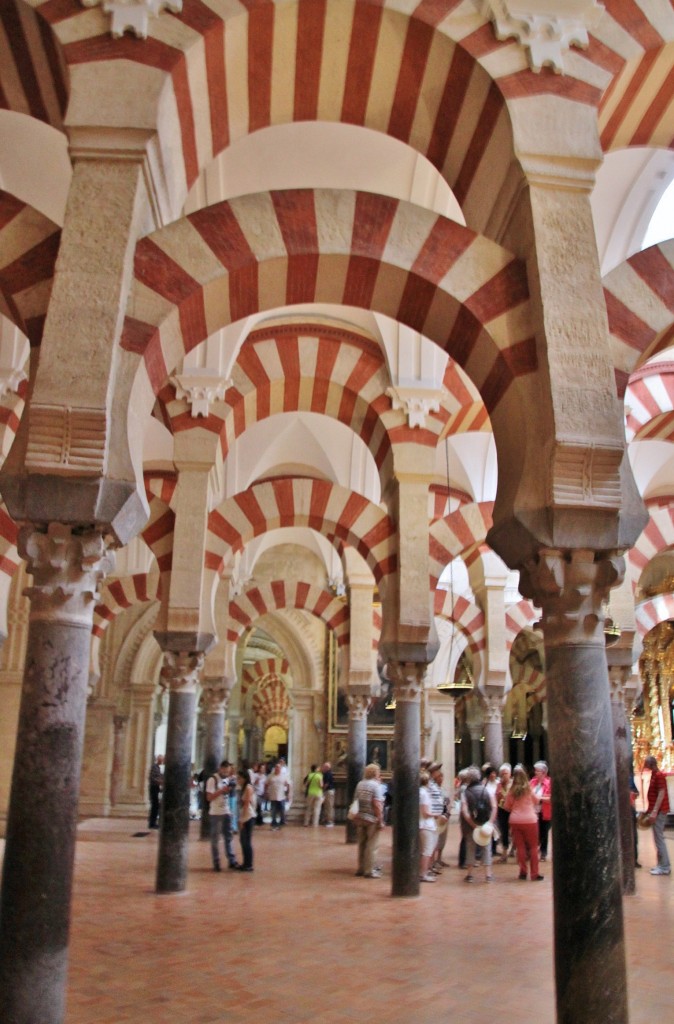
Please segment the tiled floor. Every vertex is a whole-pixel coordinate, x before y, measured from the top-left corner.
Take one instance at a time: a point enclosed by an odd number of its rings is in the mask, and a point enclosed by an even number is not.
[[[187,892],[159,897],[153,892],[157,834],[132,838],[142,822],[96,820],[82,824],[78,843],[69,976],[68,1024],[265,1024],[360,1024],[367,1020],[383,1024],[489,1024],[497,1020],[529,1024],[552,1024],[554,1017],[550,884],[518,883],[513,863],[495,866],[496,882],[466,886],[457,868],[446,869],[438,884],[423,886],[419,900],[395,900],[390,897],[390,834],[383,840],[383,880],[355,879],[355,848],[345,845],[343,828],[313,830],[293,827],[272,834],[267,826],[255,832],[255,873],[212,872],[208,844],[199,841],[195,822]],[[632,1024],[674,1023],[671,964],[674,947],[674,878],[651,877],[647,869],[655,863],[649,836],[641,839],[644,869],[638,872],[638,895],[625,901]],[[457,844],[454,825],[446,851],[454,853]]]

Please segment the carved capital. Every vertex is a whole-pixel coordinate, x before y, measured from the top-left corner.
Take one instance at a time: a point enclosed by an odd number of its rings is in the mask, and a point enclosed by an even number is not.
[[[552,549],[542,549],[537,560],[527,564],[521,572],[520,589],[524,596],[530,597],[543,611],[543,624],[546,647],[592,642],[604,646],[604,629],[605,615],[603,608],[612,588],[619,585],[624,575],[624,560],[620,557],[595,557],[595,553],[589,550],[564,551]]]
[[[492,20],[496,37],[500,40],[515,37],[527,51],[530,67],[537,72],[545,65],[551,66],[557,74],[564,72],[564,56],[572,45],[585,49],[589,45],[588,30],[594,27],[605,10],[596,0],[567,0],[561,7],[552,0],[483,0],[482,10]]]
[[[361,721],[367,718],[370,709],[372,705],[372,698],[362,694],[347,694],[346,699],[349,711],[349,719],[355,721]]]
[[[622,705],[627,715],[631,713],[641,692],[642,686],[641,680],[638,674],[633,673],[631,666],[609,666],[609,679],[611,702]]]
[[[114,38],[121,38],[127,30],[133,32],[138,38],[146,39],[148,34],[150,16],[157,17],[165,8],[173,13],[180,13],[182,9],[182,0],[81,0],[82,5],[86,7],[101,6],[105,13],[111,15],[111,33]]]
[[[410,428],[425,427],[428,415],[432,412],[439,412],[442,400],[446,393],[446,389],[435,389],[415,388],[399,386],[392,386],[386,389],[386,395],[390,397],[393,409],[397,411],[402,410],[407,416]]]
[[[396,703],[401,702],[419,702],[424,686],[424,681],[428,667],[426,663],[420,662],[397,662],[389,660],[387,667],[387,674],[393,684]]]
[[[489,696],[484,703],[484,720],[485,724],[494,724],[498,725],[502,724],[504,696]]]
[[[201,711],[207,714],[219,714],[225,712],[230,696],[230,689],[221,678],[220,679],[204,680],[202,684],[202,690],[199,703],[199,707]]]
[[[222,377],[205,371],[193,371],[173,376],[171,382],[176,390],[176,398],[187,401],[191,408],[191,418],[208,417],[210,405],[214,402],[223,400],[226,392],[232,383],[231,379]]]
[[[186,693],[195,693],[199,682],[200,674],[204,664],[205,656],[202,652],[181,652],[165,651],[163,664],[160,674],[160,684],[164,689]]]
[[[34,578],[34,584],[23,592],[31,601],[31,618],[64,622],[91,628],[94,608],[99,598],[98,585],[114,569],[114,555],[111,550],[112,539],[96,530],[76,531],[72,526],[51,522],[43,531],[26,525],[19,532],[17,546],[20,554],[27,562],[27,572]]]

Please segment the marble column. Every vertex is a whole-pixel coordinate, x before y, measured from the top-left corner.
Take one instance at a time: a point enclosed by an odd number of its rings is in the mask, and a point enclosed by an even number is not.
[[[99,581],[113,568],[106,541],[97,530],[78,530],[53,522],[44,531],[26,527],[19,533],[19,552],[26,560],[35,584],[26,591],[31,603],[24,679],[7,825],[0,906],[0,1020],[9,1024],[60,1024],[64,1021],[70,910],[81,763],[88,684],[91,631]]]
[[[129,719],[129,715],[116,714],[113,718],[113,749],[109,798],[111,808],[114,808],[117,802],[120,786],[122,769],[124,741],[126,729]]]
[[[357,784],[362,779],[366,760],[367,720],[368,714],[372,701],[370,696],[362,694],[347,694],[347,701],[349,712],[347,746],[347,807],[352,803]],[[354,844],[357,838],[355,825],[347,820],[346,835],[346,844]]]
[[[197,685],[204,658],[204,653],[165,651],[160,681],[169,691],[169,708],[160,837],[156,877],[156,893],[180,892],[185,889],[187,880],[192,751],[195,723]]]
[[[484,724],[485,750],[485,760],[493,765],[497,771],[504,760],[502,715],[502,699],[498,697],[490,697],[485,702],[485,720]]]
[[[541,607],[546,663],[550,757],[552,779],[555,969],[558,1024],[626,1024],[628,1018],[625,952],[613,727],[603,629],[602,603],[621,576],[622,559],[598,558],[591,550],[541,550],[536,561],[528,563],[521,575],[521,590]]]
[[[221,680],[204,680],[200,701],[201,714],[205,722],[204,749],[202,768],[205,780],[216,772],[223,759],[225,718],[230,691]],[[200,834],[201,839],[209,839],[209,803],[203,799]]]
[[[427,665],[422,663],[388,661],[387,667],[388,677],[393,682],[396,705],[394,730],[393,785],[393,834],[392,895],[399,897],[419,896],[419,772],[420,750],[420,702]]]
[[[630,780],[633,773],[633,755],[629,714],[639,693],[640,681],[632,672],[634,630],[624,630],[617,644],[607,649],[607,656],[613,724],[621,847],[623,893],[630,895],[636,893],[634,831],[636,827],[630,792]]]

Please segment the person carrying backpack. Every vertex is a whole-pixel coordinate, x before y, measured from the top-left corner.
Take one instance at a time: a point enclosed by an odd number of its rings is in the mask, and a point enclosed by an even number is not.
[[[465,770],[466,787],[461,800],[461,815],[460,819],[462,835],[466,842],[466,864],[467,872],[464,879],[467,883],[473,881],[473,872],[476,862],[476,844],[474,836],[475,830],[488,823],[493,825],[497,811],[496,803],[485,782],[482,781],[480,770],[476,766]],[[486,844],[482,846],[481,865],[485,870],[485,881],[493,881],[491,835]]]

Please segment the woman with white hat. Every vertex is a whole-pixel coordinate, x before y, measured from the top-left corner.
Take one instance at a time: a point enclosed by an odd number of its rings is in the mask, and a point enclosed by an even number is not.
[[[521,765],[517,765],[513,772],[513,781],[505,801],[504,808],[510,812],[509,825],[517,855],[520,880],[527,880],[527,868],[530,867],[530,880],[543,880],[539,872],[538,829],[538,811],[540,801],[531,787],[527,773]]]
[[[466,841],[466,862],[467,872],[463,881],[472,882],[476,858],[476,843],[482,847],[481,865],[485,868],[485,881],[492,881],[492,847],[493,825],[496,814],[496,803],[486,784],[482,782],[480,770],[474,766],[464,771],[467,785],[461,799],[461,832]]]

